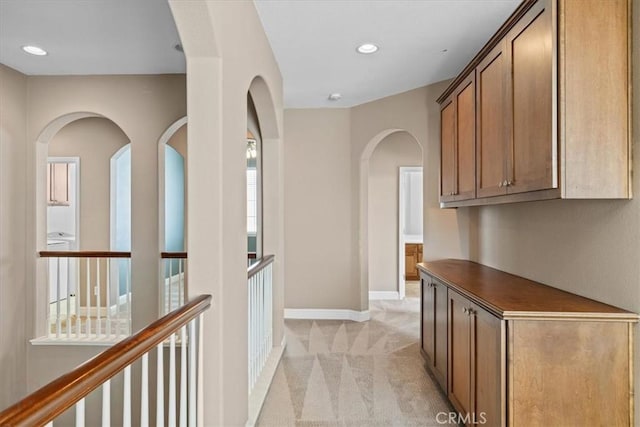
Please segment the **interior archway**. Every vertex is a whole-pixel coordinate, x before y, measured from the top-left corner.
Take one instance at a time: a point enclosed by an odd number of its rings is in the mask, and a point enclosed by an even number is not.
[[[117,123],[102,114],[94,112],[75,112],[60,116],[45,126],[35,141],[35,196],[33,200],[36,219],[35,228],[35,243],[38,251],[53,250],[93,250],[106,251],[115,249],[111,246],[113,229],[111,186],[111,158],[124,146],[129,146],[130,138]],[[75,259],[64,258],[57,264],[60,290],[49,289],[48,294],[39,292],[36,304],[38,312],[46,312],[46,306],[54,296],[56,300],[69,299],[78,293],[82,275],[77,277]],[[34,283],[48,283],[53,287],[52,272],[44,259],[36,262]],[[68,199],[50,198],[54,190],[53,165],[61,165],[68,161],[67,175],[55,175],[56,187],[67,187]],[[86,293],[79,292],[80,306],[84,307],[88,297]],[[94,296],[90,296],[92,305],[96,308]],[[45,335],[45,330],[37,330],[36,334]],[[104,290],[101,284],[101,296]],[[69,226],[70,220],[75,225]],[[130,226],[128,238],[130,242]]]
[[[187,116],[173,122],[163,133],[158,142],[158,225],[159,247],[162,252],[180,253],[186,252],[187,244],[187,216],[188,212],[187,191],[187,172],[188,164],[187,141],[188,135]],[[186,292],[187,286],[187,271],[185,258],[160,258],[160,284],[161,288],[159,304],[162,312],[168,312],[180,306],[187,298]]]
[[[378,146],[386,139],[394,135],[404,134],[416,144],[419,148],[420,153],[419,164],[422,165],[422,146],[419,141],[412,133],[403,129],[394,128],[383,131],[374,136],[367,144],[363,150],[360,159],[360,167],[359,206],[359,213],[360,225],[359,229],[360,273],[360,286],[361,310],[367,310],[369,305],[370,265],[370,214],[369,210],[370,198],[370,187],[369,183],[370,165],[372,155]],[[403,292],[399,288],[398,293]]]

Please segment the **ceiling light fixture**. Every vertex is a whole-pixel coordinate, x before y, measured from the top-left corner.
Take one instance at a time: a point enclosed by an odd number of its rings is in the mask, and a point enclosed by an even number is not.
[[[41,56],[47,55],[47,51],[37,46],[29,45],[25,45],[27,46],[22,46],[22,50],[27,53],[32,55]]]
[[[365,43],[357,47],[357,52],[363,54],[371,54],[375,53],[379,49],[377,45],[370,43]]]
[[[328,100],[333,101],[337,101],[341,99],[342,97],[343,96],[339,93],[333,93],[328,96]]]

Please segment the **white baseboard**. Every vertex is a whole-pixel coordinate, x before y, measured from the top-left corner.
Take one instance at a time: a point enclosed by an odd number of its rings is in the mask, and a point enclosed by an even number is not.
[[[397,300],[401,299],[398,291],[369,291],[369,299],[372,300]]]
[[[360,322],[370,320],[370,315],[368,310],[362,311],[358,311],[346,309],[288,309],[284,308],[284,315],[285,319],[303,319],[326,320],[350,320]]]

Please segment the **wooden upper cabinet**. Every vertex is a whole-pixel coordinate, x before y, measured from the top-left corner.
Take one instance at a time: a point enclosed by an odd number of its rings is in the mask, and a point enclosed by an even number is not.
[[[441,201],[445,201],[452,200],[455,192],[455,167],[455,108],[454,103],[451,101],[442,108],[441,113],[441,188],[440,195]]]
[[[476,70],[477,78],[477,197],[487,197],[506,194],[506,179],[505,174],[508,127],[508,107],[507,94],[508,62],[505,42],[497,45],[478,66]]]
[[[442,107],[443,181],[441,207],[452,207],[551,199],[627,199],[632,197],[631,180],[631,49],[630,0],[525,0],[438,99]],[[472,179],[468,165],[470,156],[475,156],[475,194],[467,188]],[[472,101],[469,89],[470,75],[475,89],[475,112],[468,109]],[[475,154],[468,150],[468,142],[475,138]],[[474,120],[474,136],[467,125]]]
[[[475,195],[475,184],[476,180],[475,165],[475,76],[473,72],[444,105],[441,111],[441,189],[440,198],[441,202],[473,199]]]
[[[551,2],[546,0],[539,0],[506,36],[510,62],[510,82],[507,95],[512,107],[510,126],[512,130],[507,160],[507,193],[516,193],[557,188],[557,140],[554,119],[556,108],[553,102],[554,57]]]
[[[461,89],[455,93],[456,113],[456,158],[457,162],[456,177],[456,200],[465,200],[474,198],[476,190],[476,166],[475,162],[476,142],[475,97],[475,73],[472,73],[470,77],[461,85]]]

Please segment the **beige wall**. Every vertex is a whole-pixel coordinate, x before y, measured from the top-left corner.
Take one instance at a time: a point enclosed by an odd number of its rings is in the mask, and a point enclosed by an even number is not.
[[[25,76],[0,64],[0,379],[0,410],[12,403],[26,392],[26,369],[27,331],[25,325],[26,317],[25,244],[26,186],[25,188],[26,128],[27,123],[26,102],[27,80]]]
[[[75,121],[62,128],[53,138],[49,145],[48,153],[50,157],[80,157],[80,250],[110,250],[110,195],[111,157],[120,149],[130,142],[121,129],[111,121],[103,118],[87,118]]]
[[[369,291],[398,291],[399,229],[399,168],[403,166],[422,166],[422,152],[420,147],[412,136],[405,132],[396,132],[383,139],[373,152],[370,159],[369,174],[369,197],[368,201],[369,223]]]
[[[44,164],[46,160],[47,144],[59,128],[68,121],[68,113],[86,112],[107,118],[117,125],[131,142],[132,180],[132,284],[158,284],[158,255],[159,251],[157,155],[158,139],[171,124],[186,114],[186,98],[185,75],[155,75],[151,76],[84,76],[28,77],[28,106],[29,121],[27,131],[29,143],[27,157],[27,193],[35,194],[36,200],[44,200]],[[46,226],[45,211],[42,205],[33,203],[27,205],[27,252],[32,254],[28,260],[31,264],[27,267],[28,282],[39,283],[44,280],[44,263],[35,257],[36,252],[47,246],[44,238]],[[143,304],[143,301],[157,301],[157,286],[137,286],[133,285],[133,328],[138,329],[158,317],[157,304]],[[43,335],[44,320],[40,313],[45,313],[45,308],[41,305],[35,308],[36,323],[32,325],[34,336]],[[41,288],[35,287],[32,297],[36,304],[42,304]]]
[[[264,253],[274,254],[274,343],[279,344],[283,336],[282,314],[284,277],[283,202],[282,78],[253,2],[200,2],[169,0],[184,49],[187,61],[188,105],[189,208],[188,219],[189,284],[191,292],[212,294],[214,304],[205,316],[204,373],[205,425],[244,425],[248,415],[247,364],[247,286],[246,241],[246,161],[247,93],[249,88],[259,117],[263,146],[263,205]]]
[[[46,210],[44,187],[46,180],[44,173],[48,144],[57,134],[64,138],[66,134],[83,133],[82,128],[74,130],[73,121],[68,128],[60,127],[72,119],[87,114],[67,116],[71,113],[88,112],[94,116],[104,116],[117,125],[131,142],[132,158],[132,275],[133,329],[138,330],[158,317],[158,282],[159,264],[157,155],[159,138],[170,125],[186,114],[186,90],[185,75],[157,75],[153,76],[97,76],[27,77],[28,92],[27,155],[23,164],[26,171],[26,193],[34,196],[28,199],[26,221],[23,231],[26,235],[27,253],[27,282],[34,285],[27,288],[27,338],[44,335],[45,329],[45,287],[41,286],[45,279],[46,263],[36,257],[37,251],[45,248]],[[77,348],[65,346],[55,347],[32,346],[24,342],[29,346],[27,382],[29,392],[44,384],[46,379],[62,374],[86,355],[102,351],[105,347],[88,347],[79,354]],[[81,160],[81,171],[88,170]],[[45,370],[49,376],[40,375]],[[91,122],[99,119],[83,119]]]
[[[634,200],[595,200],[591,201],[565,200],[458,209],[460,215],[470,215],[478,229],[471,236],[472,246],[470,252],[470,259],[562,289],[640,313],[640,201],[637,194],[640,189],[640,180],[636,172],[633,182],[636,194]],[[635,72],[633,80],[634,93],[633,110],[633,128],[640,131],[640,72]],[[640,132],[636,131],[633,141],[634,160],[633,170],[640,170]],[[640,389],[640,345],[636,344],[635,353],[635,390]],[[633,48],[633,68],[640,71],[640,49]],[[634,7],[633,28],[640,28],[640,8]],[[636,342],[638,344],[638,327],[635,326]],[[636,396],[636,408],[640,407],[640,400]],[[636,425],[640,425],[640,421],[636,415]]]
[[[286,259],[285,274],[287,286],[285,292],[285,307],[290,308],[323,308],[346,309],[352,308],[354,302],[348,298],[352,284],[352,269],[357,268],[351,257],[351,244],[353,237],[351,219],[350,120],[350,109],[300,109],[285,111],[285,138],[287,145],[285,156],[285,217]]]
[[[453,257],[464,258],[468,253],[469,218],[467,214],[458,215],[454,210],[440,210],[438,199],[439,159],[439,107],[435,100],[446,87],[447,82],[442,82],[375,101],[348,109],[303,109],[285,110],[285,134],[287,149],[285,154],[287,266],[286,273],[287,282],[285,304],[286,308],[343,309],[362,311],[368,310],[369,268],[372,261],[369,252],[369,172],[372,154],[380,142],[390,135],[406,131],[422,148],[422,156],[424,187],[424,255],[426,259]],[[312,194],[302,193],[306,183],[314,184]],[[320,195],[321,206],[314,198],[315,193]],[[319,231],[304,231],[311,227]],[[306,257],[310,253],[316,257]]]

